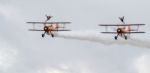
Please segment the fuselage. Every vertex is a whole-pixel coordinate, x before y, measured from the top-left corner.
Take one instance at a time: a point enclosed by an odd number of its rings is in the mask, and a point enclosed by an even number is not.
[[[56,31],[58,29],[58,25],[52,24],[50,25],[44,26],[44,28],[43,28],[46,33],[49,34],[53,32],[51,31]]]
[[[116,31],[117,31],[118,35],[121,36],[125,35],[130,32],[131,28],[130,30],[130,26],[124,26],[122,27],[118,27]]]

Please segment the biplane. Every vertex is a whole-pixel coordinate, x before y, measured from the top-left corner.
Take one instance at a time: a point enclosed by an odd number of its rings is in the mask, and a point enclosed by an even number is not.
[[[28,22],[26,23],[33,24],[33,28],[28,30],[31,31],[44,31],[44,34],[43,32],[42,37],[45,37],[45,34],[50,35],[52,36],[50,37],[54,37],[54,33],[52,32],[58,31],[56,32],[61,31],[72,31],[68,29],[65,29],[65,25],[68,24],[72,23],[70,22],[47,22],[53,17],[51,16],[47,16],[46,14],[46,18],[45,22]],[[39,24],[43,25],[43,28],[41,29],[37,29],[35,28],[35,24]]]
[[[122,23],[123,24],[99,24],[99,26],[103,26],[106,27],[105,30],[106,28],[105,32],[101,32],[101,33],[110,34],[115,34],[117,35],[113,38],[116,40],[118,39],[118,35],[119,36],[125,39],[126,41],[127,39],[130,35],[131,34],[135,34],[146,33],[143,31],[139,31],[139,27],[142,26],[146,25],[144,24],[126,24],[124,21],[124,15],[123,17],[119,17],[119,18]],[[115,31],[110,31],[109,33],[108,28],[109,27],[116,27]],[[136,27],[136,29],[132,29],[131,27],[134,27],[132,26]],[[128,35],[129,35],[129,36],[128,37]]]

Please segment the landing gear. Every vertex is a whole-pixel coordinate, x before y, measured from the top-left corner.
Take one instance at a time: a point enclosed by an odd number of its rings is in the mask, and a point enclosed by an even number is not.
[[[42,34],[43,39],[45,35],[46,34]]]
[[[44,32],[42,35],[43,39],[45,36],[45,34],[51,35],[52,39],[54,36],[54,35],[55,34],[51,33]]]
[[[113,37],[116,39],[114,40],[117,40],[117,36]]]
[[[125,37],[125,40],[127,40],[127,36],[123,36]]]
[[[118,38],[118,36],[119,36],[125,39],[126,41],[128,38],[128,36],[124,34],[116,34],[118,35],[114,37],[115,40],[119,39]]]
[[[52,38],[54,37],[54,34],[51,34]]]

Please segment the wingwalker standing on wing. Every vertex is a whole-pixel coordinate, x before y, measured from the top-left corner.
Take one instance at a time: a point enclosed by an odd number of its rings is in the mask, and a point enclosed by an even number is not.
[[[56,31],[72,31],[68,29],[65,29],[65,24],[69,24],[72,22],[46,22],[49,21],[52,17],[53,16],[48,16],[46,15],[47,20],[46,18],[45,22],[28,22],[26,23],[33,24],[33,28],[28,30],[31,31],[44,31],[44,34],[43,32],[42,37],[45,37],[45,34],[50,35],[53,37],[54,37],[54,36],[53,32]],[[35,24],[43,24],[43,29],[35,29]],[[60,26],[61,23],[62,26]]]
[[[105,32],[101,32],[101,33],[112,34],[118,34],[114,37],[116,41],[118,37],[119,36],[123,38],[125,38],[126,41],[128,37],[127,36],[128,33],[129,35],[134,33],[138,34],[139,33],[146,33],[142,31],[139,31],[139,26],[142,26],[146,24],[125,24],[124,19],[124,15],[123,17],[119,17],[120,21],[124,24],[99,24],[99,26],[105,26],[106,27],[106,31]],[[114,31],[116,32],[108,32],[107,28],[108,26],[113,27],[114,26],[118,28]],[[131,29],[132,26],[137,26],[137,29]]]

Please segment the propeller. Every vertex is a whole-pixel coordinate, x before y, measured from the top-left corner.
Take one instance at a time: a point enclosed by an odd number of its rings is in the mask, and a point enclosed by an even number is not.
[[[44,37],[47,32],[48,34],[48,26],[44,26],[44,34],[43,32],[42,37]]]

